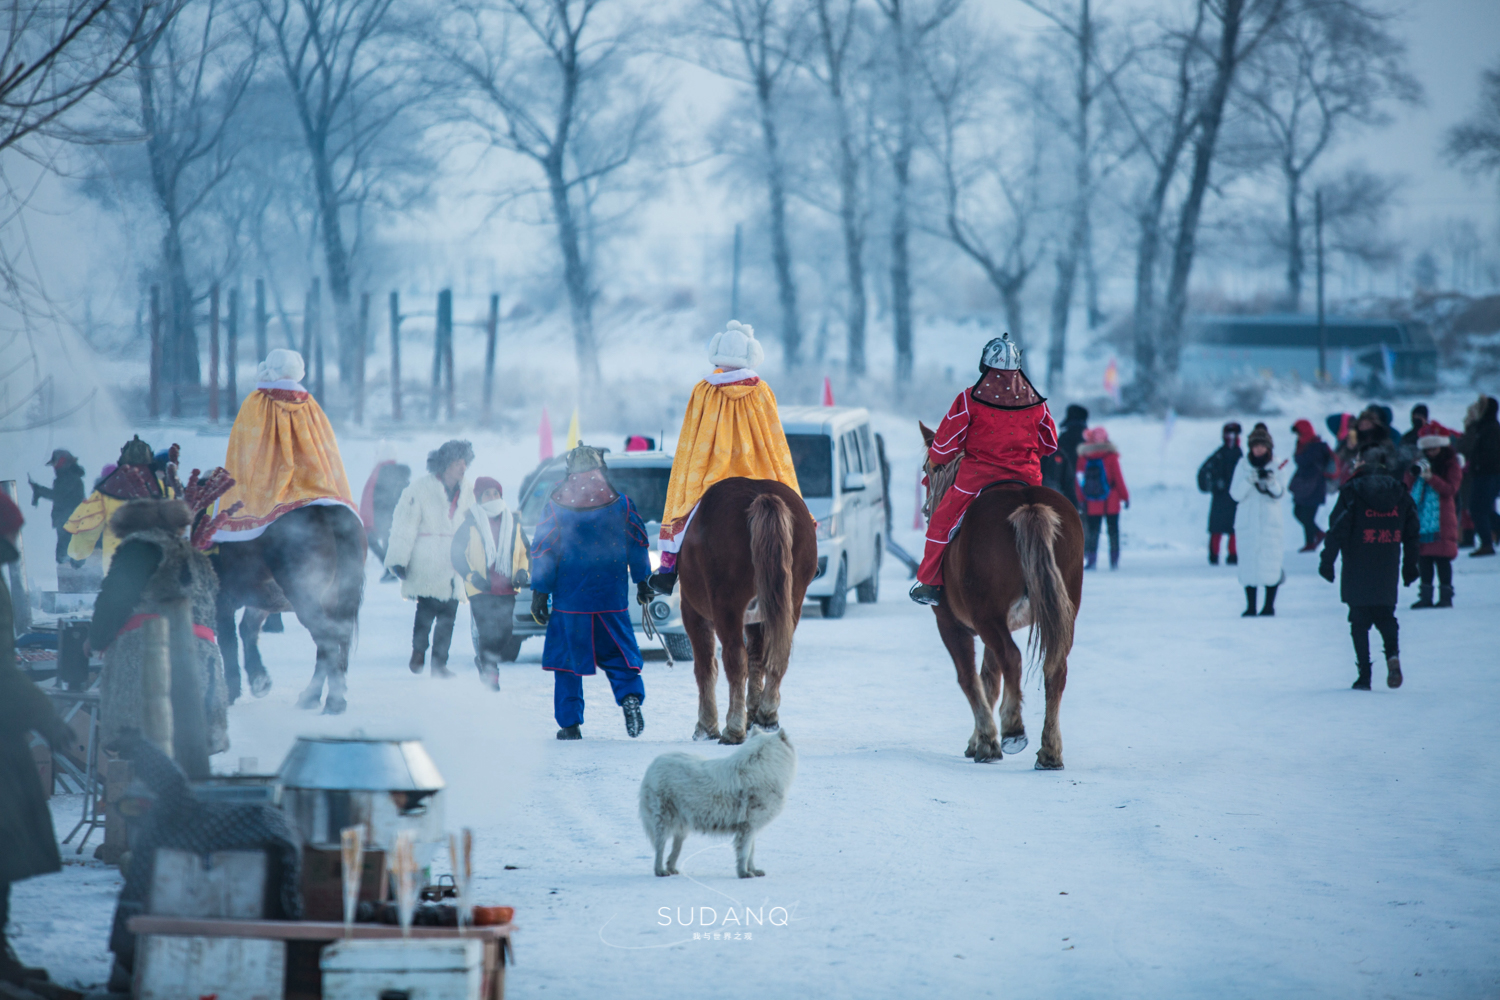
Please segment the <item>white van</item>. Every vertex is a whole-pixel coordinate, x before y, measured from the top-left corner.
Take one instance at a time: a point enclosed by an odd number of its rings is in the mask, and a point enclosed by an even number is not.
[[[888,524],[886,486],[888,479],[878,436],[872,433],[868,411],[862,407],[782,406],[780,414],[804,500],[818,523],[818,572],[806,595],[820,603],[824,617],[837,618],[844,614],[849,589],[854,588],[861,604],[878,601],[880,569],[887,542]]]

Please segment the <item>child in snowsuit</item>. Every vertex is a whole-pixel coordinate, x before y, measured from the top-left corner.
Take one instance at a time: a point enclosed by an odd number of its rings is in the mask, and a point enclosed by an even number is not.
[[[645,728],[641,708],[645,693],[640,673],[643,663],[630,617],[628,582],[636,582],[638,602],[651,600],[649,543],[643,522],[630,499],[612,488],[601,451],[581,445],[566,454],[568,476],[552,493],[536,530],[531,556],[532,615],[547,627],[542,668],[554,673],[554,710],[559,740],[580,740],[584,709],[582,678],[604,669],[618,705],[622,708],[628,735],[636,738]]]
[[[1109,439],[1105,427],[1099,426],[1086,430],[1077,453],[1078,492],[1085,509],[1086,531],[1085,554],[1085,570],[1095,569],[1102,520],[1108,527],[1110,570],[1118,569],[1120,555],[1119,514],[1122,506],[1129,507],[1129,494],[1120,465],[1118,449]]]
[[[1393,477],[1394,449],[1384,444],[1361,449],[1350,479],[1341,490],[1332,514],[1320,562],[1320,574],[1331,583],[1334,579],[1334,561],[1342,551],[1341,599],[1350,607],[1348,619],[1356,655],[1358,675],[1351,688],[1370,691],[1372,665],[1368,633],[1372,624],[1380,633],[1384,645],[1388,688],[1398,688],[1403,681],[1399,657],[1398,624],[1394,614],[1398,596],[1397,577],[1407,587],[1418,578],[1419,523],[1415,505],[1401,482]]]
[[[1210,565],[1218,565],[1222,536],[1228,535],[1227,566],[1238,563],[1235,530],[1236,504],[1228,492],[1235,467],[1243,456],[1240,444],[1241,425],[1232,421],[1222,425],[1222,444],[1200,467],[1197,474],[1197,483],[1199,490],[1212,496],[1208,521]]]

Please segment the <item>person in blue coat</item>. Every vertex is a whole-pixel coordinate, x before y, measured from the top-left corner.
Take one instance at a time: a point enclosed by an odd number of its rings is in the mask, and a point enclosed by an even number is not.
[[[646,529],[631,500],[611,487],[601,451],[581,444],[566,455],[567,478],[553,490],[535,534],[531,552],[532,614],[547,627],[542,667],[554,674],[554,707],[559,740],[580,740],[584,716],[583,677],[602,669],[609,679],[617,703],[623,710],[628,736],[637,737],[645,728],[641,708],[645,695],[641,676],[642,662],[629,611],[629,581],[635,581],[639,601],[650,572]]]

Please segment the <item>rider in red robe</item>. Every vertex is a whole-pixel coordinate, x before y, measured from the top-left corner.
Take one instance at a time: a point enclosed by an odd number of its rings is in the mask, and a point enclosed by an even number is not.
[[[957,532],[969,503],[988,485],[1006,480],[1042,485],[1040,459],[1058,450],[1058,432],[1044,400],[1020,368],[1021,350],[1006,336],[989,341],[982,355],[979,382],[959,395],[938,427],[928,453],[933,467],[951,462],[962,454],[963,460],[953,484],[929,519],[924,555],[910,597],[919,603],[935,605],[941,602],[943,578],[942,561],[948,543]]]

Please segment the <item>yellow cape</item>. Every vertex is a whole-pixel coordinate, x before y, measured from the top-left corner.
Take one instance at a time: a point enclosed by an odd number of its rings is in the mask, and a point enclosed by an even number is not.
[[[705,380],[696,385],[686,409],[670,476],[660,537],[670,539],[685,528],[687,517],[709,487],[724,479],[735,477],[778,481],[801,493],[789,447],[779,419],[775,394],[767,383],[714,385]]]
[[[63,528],[73,536],[69,542],[68,557],[81,562],[88,558],[102,537],[102,569],[106,574],[120,541],[108,524],[115,511],[129,501],[104,494],[96,489],[85,501],[75,508]],[[175,497],[175,491],[163,484],[161,475],[155,475],[164,497]]]
[[[319,404],[308,394],[277,389],[257,389],[246,398],[231,429],[225,467],[237,482],[219,501],[218,510],[226,511],[238,500],[245,505],[230,517],[221,530],[233,532],[262,527],[286,513],[316,500],[339,499],[355,507],[334,432]]]

